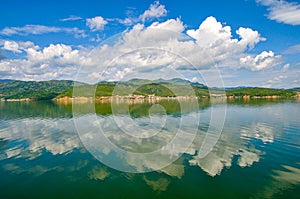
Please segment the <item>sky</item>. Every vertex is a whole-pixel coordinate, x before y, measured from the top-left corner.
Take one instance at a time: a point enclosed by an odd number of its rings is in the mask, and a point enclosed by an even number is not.
[[[211,86],[223,86],[227,87],[244,86],[253,86],[279,88],[300,87],[300,1],[292,0],[251,0],[205,1],[189,0],[183,1],[173,0],[149,1],[151,0],[137,1],[128,0],[92,1],[88,0],[75,2],[70,0],[36,1],[31,0],[25,1],[10,0],[1,2],[0,25],[0,79],[12,79],[41,81],[55,79],[69,79],[93,83],[101,80],[112,81],[126,80],[134,78],[156,79],[161,78],[168,79],[177,77],[196,82],[201,82]]]

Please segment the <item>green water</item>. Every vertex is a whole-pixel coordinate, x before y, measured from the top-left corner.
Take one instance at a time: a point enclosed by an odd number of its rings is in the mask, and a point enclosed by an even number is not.
[[[177,101],[161,101],[156,111],[151,103],[127,104],[119,104],[115,106],[117,112],[112,111],[110,104],[99,104],[95,105],[96,116],[103,126],[104,134],[117,146],[125,150],[143,153],[154,148],[159,149],[166,143],[171,141],[174,133],[172,129],[178,126],[178,122],[183,120],[187,121],[183,129],[189,131],[189,122],[196,114],[200,116],[199,125],[193,142],[187,150],[178,152],[180,156],[177,160],[167,167],[160,170],[143,173],[128,173],[111,168],[100,162],[88,148],[82,134],[76,132],[71,105],[60,105],[50,102],[0,103],[0,198],[179,198],[300,198],[300,103],[296,101],[275,101],[258,100],[248,102],[238,101],[227,103],[219,103],[211,105],[208,101],[200,101],[198,108],[187,101],[184,111]],[[212,110],[223,110],[227,105],[224,128],[216,144],[208,155],[202,159],[197,156],[210,122]],[[151,162],[137,164],[138,160],[131,159],[127,156],[119,156],[107,151],[102,157],[131,168],[138,166],[152,170],[157,164],[155,157]],[[136,139],[128,139],[131,135],[124,136],[120,128],[126,129],[134,135],[147,132],[157,128],[163,129],[162,133],[171,137],[155,135],[155,140],[146,141],[141,144],[133,143]],[[92,125],[88,123],[90,114],[89,105],[81,104],[77,110],[78,117],[85,119],[86,123],[85,129],[92,131]],[[135,126],[132,127],[129,121],[135,121],[139,126],[143,126],[142,131],[135,132]],[[118,121],[124,125],[116,129],[111,121]],[[148,126],[149,121],[153,122],[153,126]],[[165,126],[160,126],[163,120]]]

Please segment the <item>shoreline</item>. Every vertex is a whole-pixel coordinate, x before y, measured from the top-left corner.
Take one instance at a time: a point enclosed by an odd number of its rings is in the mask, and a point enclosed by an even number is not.
[[[170,96],[166,97],[150,95],[148,96],[139,95],[117,96],[109,96],[87,97],[71,97],[67,96],[63,97],[57,97],[52,99],[48,99],[50,100],[61,103],[69,103],[76,102],[80,103],[89,102],[93,102],[93,101],[105,103],[114,101],[115,102],[119,102],[117,101],[124,102],[129,102],[131,101],[136,102],[140,101],[141,102],[147,101],[152,102],[164,100],[188,100],[211,99],[209,98],[216,99],[225,99],[230,100],[241,99],[245,100],[256,99],[300,99],[300,92],[297,92],[297,94],[293,96],[288,97],[284,96],[273,95],[271,96],[252,96],[248,95],[238,96],[231,95],[227,96],[223,95],[213,94],[210,96]],[[7,99],[1,98],[0,102],[20,102],[41,101],[45,101],[43,100],[29,98],[11,99]]]
[[[192,96],[182,96],[172,97],[148,96],[103,96],[92,98],[94,97],[70,97],[64,96],[66,97],[58,98],[54,98],[53,101],[60,103],[67,103],[65,104],[72,103],[87,103],[91,102],[104,103],[108,103],[112,102],[117,103],[141,103],[145,102],[154,103],[159,101],[170,100],[170,101],[177,100],[198,100],[199,98],[200,97]]]

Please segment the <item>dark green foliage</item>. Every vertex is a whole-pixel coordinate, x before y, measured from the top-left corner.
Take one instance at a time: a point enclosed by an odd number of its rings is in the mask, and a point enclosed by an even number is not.
[[[132,94],[137,95],[144,95],[142,96],[152,95],[164,97],[187,96],[194,96],[207,97],[209,94],[207,87],[204,86],[204,85],[197,83],[188,84],[187,80],[182,80],[181,82],[177,79],[169,80],[159,80],[155,81],[138,79],[134,79],[127,82],[102,82],[97,85],[85,85],[77,87],[76,92],[77,93],[73,93],[73,88],[68,89],[59,95],[59,97],[63,97],[67,96],[70,97],[74,94],[77,96],[93,97],[94,96],[110,96],[114,95],[125,96]]]
[[[258,96],[256,97],[271,96],[290,97],[297,95],[296,94],[296,92],[291,90],[279,89],[261,88],[254,87],[252,88],[241,88],[233,90],[226,91],[227,96],[234,96],[241,97],[246,95],[251,97]]]
[[[168,89],[169,85],[165,86],[161,84],[156,83],[152,83],[150,84],[142,85],[142,86],[136,89],[134,94],[146,95],[153,94],[156,96],[160,96],[164,97],[171,96],[176,96],[176,95],[173,91],[173,89],[169,88]]]
[[[10,99],[14,99],[29,98],[37,100],[46,100],[55,98],[58,95],[62,92],[69,88],[73,85],[73,81],[64,80],[60,80],[42,81],[38,82],[32,81],[22,81],[14,80],[12,81],[8,81],[0,82],[0,94],[1,94],[0,98]]]
[[[70,110],[68,110],[63,106],[58,106],[58,105],[51,101],[35,101],[31,102],[18,102],[0,103],[0,119],[10,119],[31,118],[68,118],[72,117],[72,106]]]

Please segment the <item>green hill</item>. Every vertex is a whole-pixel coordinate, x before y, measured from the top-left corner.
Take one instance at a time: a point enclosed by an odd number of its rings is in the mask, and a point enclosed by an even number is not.
[[[11,81],[6,80],[0,82],[0,98],[10,99],[14,99],[29,98],[37,100],[43,100],[55,98],[58,95],[73,85],[73,81],[65,80],[60,80],[42,81],[38,82],[34,81],[29,81],[9,80]]]
[[[205,85],[198,83],[193,83],[183,79],[175,78],[176,79],[166,80],[161,79],[155,80],[134,79],[124,82],[100,82],[96,85],[80,84],[77,88],[80,92],[80,96],[101,96],[109,96],[116,95],[125,96],[131,94],[147,96],[148,95],[152,95],[164,97],[185,96],[193,96],[195,95],[201,98],[208,98],[210,92],[217,96],[222,93],[221,89],[215,88],[209,91]],[[17,99],[28,98],[36,100],[44,100],[65,97],[72,97],[73,93],[73,81],[67,80],[60,80],[42,81],[38,82],[32,81],[6,80],[0,80],[0,98],[9,99]],[[260,88],[238,87],[234,88],[226,89],[226,95],[237,97],[249,96],[250,98],[255,97],[278,96],[282,98],[289,98],[297,95],[297,90],[299,93],[299,88],[291,89],[280,89]],[[93,88],[97,88],[94,92]]]
[[[229,90],[226,91],[226,95],[228,96],[243,97],[241,96],[257,97],[274,96],[278,96],[284,98],[286,98],[291,97],[296,95],[296,92],[292,90],[280,89],[262,88],[252,87],[254,88],[241,88]]]
[[[137,79],[133,79],[126,82],[102,82],[97,85],[95,93],[95,96],[110,96],[115,95],[124,96],[132,94],[137,95],[144,95],[142,96],[152,95],[164,97],[187,96],[191,96],[208,97],[209,95],[208,88],[202,84],[198,83],[192,83],[186,80],[177,79],[167,80],[163,80],[161,79],[152,81],[150,80]],[[77,88],[77,92],[81,96],[88,96],[93,97],[95,85],[84,85]],[[73,88],[69,88],[58,96],[59,98],[67,96],[70,97],[73,95]]]

